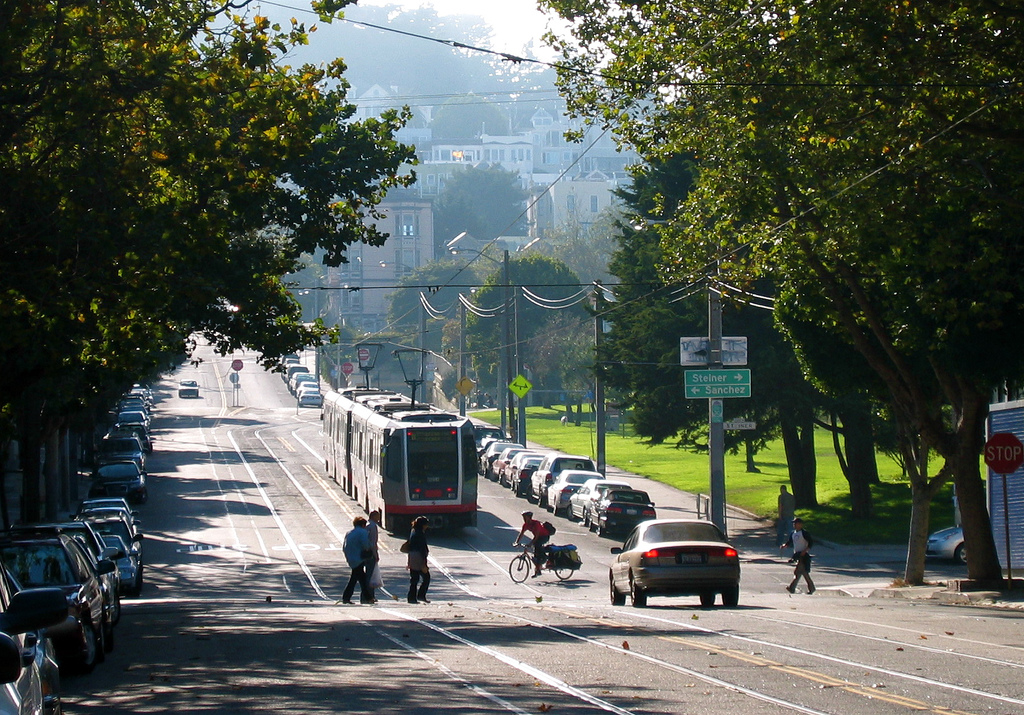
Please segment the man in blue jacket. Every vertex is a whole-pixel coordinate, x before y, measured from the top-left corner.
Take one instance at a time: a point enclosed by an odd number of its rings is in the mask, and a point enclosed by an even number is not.
[[[367,566],[374,562],[372,546],[369,533],[366,527],[368,521],[363,517],[354,517],[353,528],[344,536],[343,549],[347,563],[352,569],[351,575],[343,594],[342,602],[350,605],[356,582],[359,582],[361,595],[360,602],[371,604],[375,602],[374,594],[368,582]]]

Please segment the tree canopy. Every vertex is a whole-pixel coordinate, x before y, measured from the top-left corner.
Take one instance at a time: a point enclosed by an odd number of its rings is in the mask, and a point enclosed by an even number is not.
[[[1018,327],[1024,314],[1024,275],[1016,268],[1022,257],[1022,99],[1019,71],[1024,55],[1024,14],[993,3],[916,4],[837,0],[801,5],[785,2],[614,2],[579,0],[541,0],[573,23],[572,35],[555,40],[567,63],[561,81],[574,111],[598,116],[649,158],[669,152],[693,152],[701,171],[666,248],[669,275],[713,269],[739,287],[760,276],[771,277],[789,313],[813,322],[859,352],[878,379],[898,421],[944,460],[936,480],[955,479],[974,578],[1000,578],[978,465],[990,388],[1005,381],[1018,382],[1024,370],[1024,347]],[[908,579],[921,575],[928,510],[914,509]]]
[[[341,66],[291,68],[280,61],[290,48],[307,41],[307,29],[298,23],[281,28],[261,17],[230,14],[225,6],[198,0],[177,0],[162,4],[157,14],[135,3],[69,4],[44,1],[5,5],[0,32],[0,268],[3,278],[0,317],[6,328],[0,352],[0,401],[10,421],[20,412],[22,427],[45,414],[60,415],[167,366],[172,356],[186,354],[194,335],[202,336],[224,352],[245,346],[270,365],[282,354],[319,339],[322,329],[302,326],[297,304],[279,277],[296,269],[299,255],[321,251],[329,264],[336,264],[352,241],[379,243],[385,239],[366,221],[389,188],[406,182],[399,170],[413,155],[393,138],[406,117],[395,111],[373,120],[353,122]]]

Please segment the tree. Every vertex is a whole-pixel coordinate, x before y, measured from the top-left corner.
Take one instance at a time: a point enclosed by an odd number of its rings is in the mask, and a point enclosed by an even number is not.
[[[525,202],[527,195],[521,184],[517,174],[497,166],[470,167],[457,172],[449,179],[434,205],[435,255],[440,256],[445,255],[444,244],[462,232],[466,232],[478,240],[487,242],[501,235],[522,235],[525,231]]]
[[[155,18],[137,5],[70,6],[48,1],[7,7],[0,31],[0,266],[5,279],[0,308],[6,339],[0,347],[0,396],[8,437],[20,431],[25,453],[77,411],[87,410],[91,398],[107,400],[132,382],[164,369],[202,337],[223,353],[246,346],[272,366],[280,355],[320,339],[324,329],[303,327],[297,306],[280,277],[296,269],[299,255],[322,250],[328,264],[337,264],[352,241],[382,242],[385,238],[362,219],[377,217],[376,207],[389,188],[409,181],[398,170],[413,154],[393,139],[405,116],[393,112],[366,122],[353,122],[340,62],[324,68],[282,66],[280,58],[307,37],[302,24],[282,30],[258,15],[246,20],[213,3],[180,0],[163,6]]]
[[[991,387],[1019,380],[1024,370],[1024,348],[1018,327],[1024,314],[1024,276],[1016,268],[1023,257],[1022,96],[1011,83],[1024,57],[1023,17],[1015,8],[959,2],[919,5],[831,0],[799,7],[775,1],[739,7],[701,0],[680,9],[673,2],[613,3],[615,11],[593,12],[593,2],[543,0],[573,24],[573,37],[557,41],[568,62],[561,81],[575,111],[594,109],[643,154],[656,157],[667,151],[694,151],[701,157],[701,173],[670,247],[678,271],[713,263],[735,283],[770,274],[793,307],[856,350],[885,387],[886,398],[906,435],[919,435],[922,455],[934,450],[944,462],[936,478],[955,480],[974,579],[1002,577],[989,523],[978,460]],[[919,583],[923,574],[929,486],[915,484],[906,581]]]

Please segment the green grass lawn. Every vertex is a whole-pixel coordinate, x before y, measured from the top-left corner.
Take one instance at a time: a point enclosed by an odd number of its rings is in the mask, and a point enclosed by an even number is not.
[[[818,508],[799,511],[810,531],[821,538],[847,544],[870,543],[905,543],[908,535],[910,511],[910,487],[896,463],[881,453],[877,459],[881,483],[873,488],[875,514],[868,520],[855,520],[850,517],[848,486],[833,450],[830,436],[820,431],[816,440]],[[680,450],[670,445],[645,445],[627,427],[624,431],[609,432],[606,436],[606,460],[608,464],[659,481],[688,492],[709,494],[709,467],[707,455]],[[758,473],[747,473],[744,454],[727,454],[725,460],[727,503],[764,517],[775,518],[780,484],[790,485],[783,444],[778,440],[755,457]],[[570,453],[596,456],[596,435],[591,413],[584,414],[580,426],[561,424],[562,409],[531,407],[527,411],[527,439],[550,448]],[[933,504],[931,516],[932,530],[953,524],[951,490],[948,486]],[[501,424],[498,411],[474,412],[474,417],[496,424]]]

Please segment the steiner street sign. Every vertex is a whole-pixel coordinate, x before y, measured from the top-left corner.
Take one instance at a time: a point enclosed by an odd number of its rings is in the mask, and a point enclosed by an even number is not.
[[[685,370],[685,391],[686,397],[691,399],[722,398],[749,398],[751,394],[751,378],[749,369],[720,369],[716,370]]]

